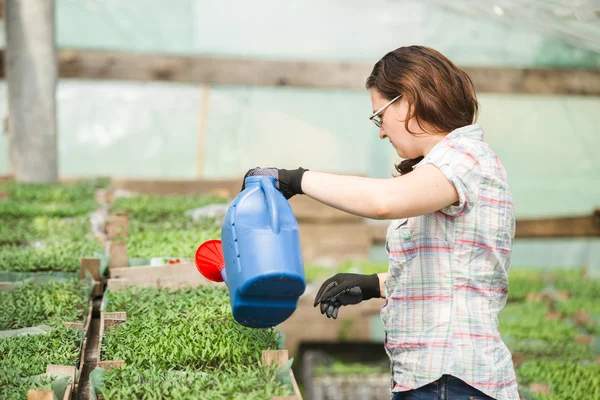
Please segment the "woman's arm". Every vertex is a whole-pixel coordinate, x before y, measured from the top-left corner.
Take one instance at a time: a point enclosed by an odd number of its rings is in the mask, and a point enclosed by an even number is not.
[[[410,173],[397,178],[379,179],[323,173],[312,171],[306,171],[302,179],[302,191],[307,195],[323,203],[340,210],[356,215],[373,219],[396,219],[424,215],[441,209],[458,201],[458,195],[454,187],[446,178],[439,169],[431,165],[425,165]]]
[[[381,273],[377,274],[378,276],[379,282],[380,298],[386,299],[384,298],[386,298],[384,286],[385,281],[387,277],[388,273],[387,272],[385,273]]]

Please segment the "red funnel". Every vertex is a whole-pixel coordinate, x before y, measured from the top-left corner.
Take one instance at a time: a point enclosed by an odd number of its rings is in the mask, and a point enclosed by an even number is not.
[[[198,247],[195,257],[195,261],[198,271],[206,278],[215,282],[223,282],[223,279],[221,275],[221,271],[225,266],[222,248],[221,240],[209,240]]]

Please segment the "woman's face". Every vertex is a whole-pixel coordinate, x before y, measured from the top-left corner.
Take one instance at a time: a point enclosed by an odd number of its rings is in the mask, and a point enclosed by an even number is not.
[[[409,133],[406,129],[405,124],[405,119],[408,113],[408,101],[402,96],[379,114],[382,120],[382,124],[379,130],[379,136],[382,140],[387,138],[400,157],[406,159],[413,159],[423,155],[423,141],[418,139],[427,136],[423,130],[419,126],[415,118],[409,120],[408,127],[414,134]],[[375,111],[386,105],[391,100],[385,98],[375,89],[370,89],[373,110]]]

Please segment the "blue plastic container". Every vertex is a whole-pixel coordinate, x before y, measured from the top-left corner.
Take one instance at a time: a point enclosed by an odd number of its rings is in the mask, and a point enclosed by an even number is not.
[[[232,202],[225,217],[222,227],[222,248],[225,267],[221,271],[221,275],[229,290],[233,316],[240,324],[251,327],[262,328],[278,325],[292,315],[296,308],[299,297],[303,294],[306,286],[298,226],[296,219],[287,200],[276,188],[274,177],[248,177],[245,181],[245,188]]]

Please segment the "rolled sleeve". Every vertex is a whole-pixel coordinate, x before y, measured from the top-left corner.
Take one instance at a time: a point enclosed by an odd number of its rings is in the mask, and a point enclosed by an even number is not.
[[[477,157],[467,145],[454,142],[439,143],[423,160],[419,165],[431,164],[438,168],[455,188],[458,194],[459,200],[457,205],[451,205],[439,210],[450,216],[460,216],[469,212],[475,205],[478,200],[482,179],[482,170]]]

